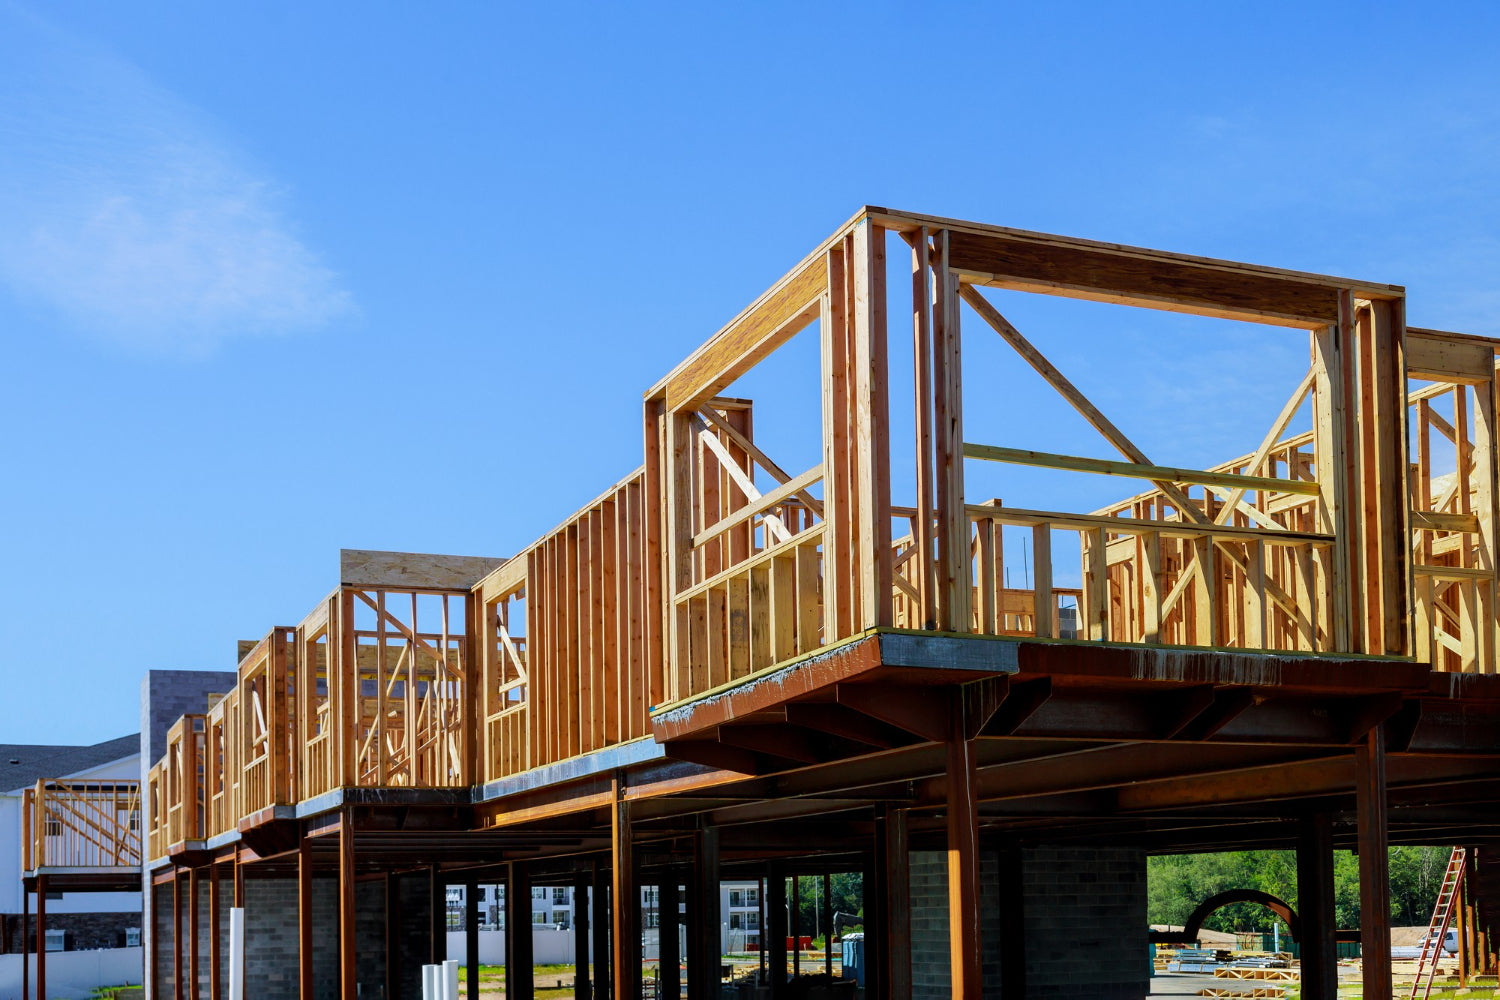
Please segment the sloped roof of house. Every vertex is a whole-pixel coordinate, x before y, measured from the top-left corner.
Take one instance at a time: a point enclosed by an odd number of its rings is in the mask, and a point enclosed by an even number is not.
[[[39,779],[60,778],[137,754],[140,750],[140,734],[132,734],[88,746],[59,745],[0,744],[0,789],[15,791],[32,785]]]

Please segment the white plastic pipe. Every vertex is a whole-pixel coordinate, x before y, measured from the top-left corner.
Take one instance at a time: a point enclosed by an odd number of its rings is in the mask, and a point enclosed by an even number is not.
[[[244,1000],[245,946],[245,909],[241,907],[230,908],[230,933],[229,1000]]]
[[[443,974],[444,990],[442,1000],[460,1000],[459,987],[459,961],[450,959],[445,961],[442,966]]]
[[[423,1000],[440,1000],[440,974],[441,966],[428,964],[422,967],[422,994]]]

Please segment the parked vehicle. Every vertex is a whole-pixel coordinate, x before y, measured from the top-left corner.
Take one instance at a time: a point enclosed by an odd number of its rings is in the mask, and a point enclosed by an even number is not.
[[[1408,945],[1404,946],[1392,946],[1392,958],[1396,960],[1410,960],[1415,961],[1421,958],[1422,949],[1421,945]],[[1443,943],[1443,950],[1446,954],[1453,955],[1458,952],[1458,933],[1456,929],[1450,928],[1446,933]]]

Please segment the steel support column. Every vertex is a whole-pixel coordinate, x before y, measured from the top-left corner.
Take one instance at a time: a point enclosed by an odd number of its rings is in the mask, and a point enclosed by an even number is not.
[[[947,856],[950,977],[951,995],[959,1000],[982,1000],[978,846],[978,826],[975,745],[965,736],[962,700],[954,699],[952,729],[946,745],[947,771]]]
[[[465,955],[467,986],[468,1000],[479,1000],[479,886],[476,878],[470,876],[465,883]]]
[[[618,1000],[639,1000],[641,989],[641,945],[638,928],[639,893],[636,883],[635,864],[628,802],[622,799],[617,781],[614,805],[611,814],[612,882],[612,940],[613,996]]]
[[[341,1000],[358,1000],[356,954],[356,918],[355,847],[352,812],[346,811],[340,820],[338,845],[339,855],[338,887],[339,929],[339,979]]]
[[[531,885],[529,872],[524,863],[509,862],[506,891],[506,1000],[534,1000],[533,930],[531,908]]]
[[[1356,749],[1356,801],[1358,831],[1363,997],[1382,998],[1392,995],[1392,976],[1390,936],[1386,767],[1384,729],[1377,725]]]
[[[589,959],[590,933],[589,881],[587,875],[580,872],[575,874],[573,884],[573,929],[575,960],[575,973],[574,994],[575,1000],[592,1000],[593,985]]]
[[[659,888],[658,971],[659,1000],[680,1000],[681,995],[679,926],[680,914],[679,908],[678,875],[676,869],[668,869]]]
[[[719,832],[716,827],[704,825],[697,832],[695,838],[695,861],[693,879],[694,916],[689,926],[691,956],[689,962],[690,1000],[718,1000],[721,981],[720,914],[720,863]]]
[[[1335,928],[1333,852],[1331,818],[1325,813],[1303,818],[1300,824],[1297,853],[1298,877],[1298,913],[1300,921],[1300,936],[1302,997],[1306,1000],[1337,1000],[1337,960]]]

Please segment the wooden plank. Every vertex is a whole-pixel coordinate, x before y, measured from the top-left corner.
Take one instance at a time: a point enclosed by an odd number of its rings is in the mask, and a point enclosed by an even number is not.
[[[459,556],[368,550],[340,549],[340,581],[344,586],[375,590],[469,590],[505,562],[505,558]]]
[[[972,573],[969,556],[970,525],[964,500],[962,370],[960,318],[957,277],[951,271],[948,231],[935,234],[933,261],[933,426],[937,560],[938,626],[943,630],[968,632],[971,628]]]
[[[1310,328],[1336,319],[1337,290],[1295,278],[1202,264],[1187,258],[1167,259],[1105,249],[953,229],[952,266],[968,279],[994,287],[1052,294],[1297,327]]]
[[[933,469],[932,356],[931,310],[932,303],[929,232],[925,227],[918,230],[912,242],[912,296],[915,399],[914,437],[916,445],[915,477],[916,509],[912,532],[916,554],[913,577],[916,594],[916,624],[928,629],[937,628],[936,603],[937,588],[933,538],[934,520],[935,473]]]
[[[824,468],[821,464],[802,473],[788,482],[745,505],[742,509],[719,520],[691,538],[693,547],[699,548],[736,526],[763,512],[776,506],[811,485],[823,479]]]
[[[719,393],[811,322],[817,316],[817,302],[827,287],[826,274],[821,261],[814,259],[786,277],[722,329],[673,373],[666,384],[666,403],[669,411],[677,411],[696,404]]]
[[[1268,545],[1294,546],[1309,543],[1333,543],[1335,536],[1313,532],[1270,531],[1234,525],[1198,524],[1186,522],[1034,510],[1017,507],[970,505],[968,511],[971,517],[990,517],[1003,525],[1030,526],[1046,523],[1058,528],[1087,531],[1103,527],[1110,534],[1135,535],[1157,533],[1164,537],[1188,538],[1211,537],[1234,540],[1247,539],[1263,540]]]
[[[1033,526],[1033,545],[1035,594],[1034,609],[1034,629],[1038,637],[1048,638],[1057,637],[1059,624],[1054,613],[1051,531],[1050,525],[1044,523]]]
[[[889,420],[887,345],[885,229],[869,223],[854,228],[852,286],[853,295],[854,401],[858,462],[858,550],[869,563],[860,578],[860,628],[890,626],[892,619],[891,583],[893,572],[891,562]]]
[[[1089,639],[1093,641],[1107,641],[1110,637],[1108,614],[1109,576],[1107,561],[1107,534],[1103,527],[1088,533],[1085,553],[1085,620]]]
[[[1458,339],[1432,331],[1409,330],[1406,339],[1406,377],[1439,382],[1477,385],[1486,383],[1493,379],[1495,367],[1495,347],[1492,343]]]
[[[971,443],[964,443],[963,457],[1013,464],[1180,483],[1210,485],[1313,496],[1319,494],[1319,484],[1315,482],[1202,471],[1068,455]]]

